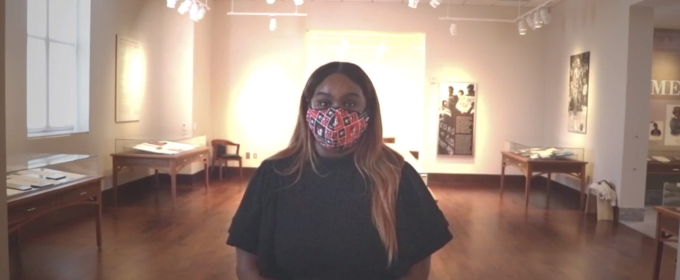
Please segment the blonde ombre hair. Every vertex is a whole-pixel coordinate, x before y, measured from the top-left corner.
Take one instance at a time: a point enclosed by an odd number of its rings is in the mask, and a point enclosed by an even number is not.
[[[303,92],[300,102],[299,113],[295,130],[288,147],[273,156],[271,159],[292,158],[292,164],[280,173],[284,175],[296,174],[296,183],[300,178],[303,170],[308,163],[315,172],[319,173],[316,167],[317,157],[315,150],[315,139],[308,127],[306,116],[310,101],[314,94],[317,87],[329,76],[333,74],[342,74],[361,87],[366,100],[366,111],[369,117],[369,124],[362,137],[356,145],[356,151],[354,155],[354,162],[371,191],[371,211],[373,223],[378,232],[388,257],[388,265],[392,264],[396,258],[398,250],[396,227],[396,204],[399,182],[404,161],[403,157],[388,147],[383,143],[382,126],[380,108],[375,89],[369,77],[360,67],[352,63],[340,62],[332,62],[317,68],[309,78]]]

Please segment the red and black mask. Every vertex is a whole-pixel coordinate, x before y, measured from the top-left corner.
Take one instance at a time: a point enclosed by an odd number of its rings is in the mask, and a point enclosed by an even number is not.
[[[340,108],[310,109],[307,112],[306,118],[309,128],[319,144],[327,149],[340,152],[349,148],[356,144],[367,128],[369,118],[366,112],[360,113]]]

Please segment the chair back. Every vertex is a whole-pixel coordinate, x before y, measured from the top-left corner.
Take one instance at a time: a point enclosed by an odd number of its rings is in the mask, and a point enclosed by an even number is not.
[[[221,155],[224,155],[229,154],[229,147],[233,147],[237,148],[234,150],[236,150],[234,154],[238,155],[240,151],[240,144],[227,140],[223,139],[215,139],[211,141],[211,144],[214,150],[213,154],[214,159],[215,158]]]

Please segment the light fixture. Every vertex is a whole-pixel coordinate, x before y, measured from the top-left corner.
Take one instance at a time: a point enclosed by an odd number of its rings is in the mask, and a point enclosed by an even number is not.
[[[178,11],[180,14],[184,14],[189,11],[189,10],[193,3],[194,2],[190,0],[186,0],[179,6]]]
[[[526,34],[528,30],[525,21],[521,20],[519,21],[518,30],[520,35],[524,35]]]
[[[201,6],[203,7],[200,7],[196,16],[194,20],[197,21],[203,19],[207,11],[205,7]]]
[[[269,4],[274,4],[275,2],[275,0],[266,0],[266,3]]]
[[[176,6],[177,0],[167,0],[167,7],[169,8],[173,8],[173,10]]]
[[[295,5],[298,6],[302,5],[304,2],[303,0],[293,0]]]
[[[542,21],[538,12],[535,12],[533,18],[534,23],[536,28],[541,28],[543,25],[543,21]]]
[[[451,35],[454,36],[457,34],[457,26],[455,22],[453,23],[451,23],[449,30]]]
[[[271,31],[275,31],[277,27],[277,23],[276,18],[271,18],[270,21],[269,26],[269,30]]]
[[[529,27],[533,30],[537,29],[536,28],[534,21],[532,16],[527,16],[525,19],[526,22],[528,27]]]
[[[551,20],[551,16],[547,8],[546,7],[542,7],[539,11],[539,13],[544,25],[547,24],[549,24]]]
[[[413,9],[417,8],[418,2],[420,0],[409,0],[408,5],[411,8],[415,8]]]
[[[189,12],[190,14],[190,19],[196,21],[198,20],[197,18],[199,9],[199,5],[195,2],[194,2],[191,7]]]
[[[437,8],[440,4],[441,3],[436,0],[431,0],[430,2],[430,6],[434,7],[432,8]]]

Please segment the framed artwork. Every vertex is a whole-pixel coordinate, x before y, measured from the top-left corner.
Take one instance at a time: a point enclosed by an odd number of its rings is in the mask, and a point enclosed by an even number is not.
[[[585,134],[587,130],[588,100],[589,90],[589,74],[590,52],[587,52],[570,56],[569,84],[568,123],[568,131]]]
[[[666,106],[666,115],[665,120],[666,124],[664,136],[664,145],[669,146],[680,146],[680,104],[670,104]]]
[[[141,109],[143,89],[143,70],[142,51],[140,43],[133,39],[116,35],[116,51],[115,106],[115,122],[119,123],[139,121],[140,109]]]
[[[663,140],[664,125],[664,121],[662,120],[656,120],[658,121],[654,121],[650,122],[649,133],[649,140],[652,141],[658,141]]]
[[[476,83],[467,82],[444,82],[439,84],[438,97],[438,112],[439,116],[438,121],[437,156],[474,156],[475,142],[476,99],[478,95]]]

